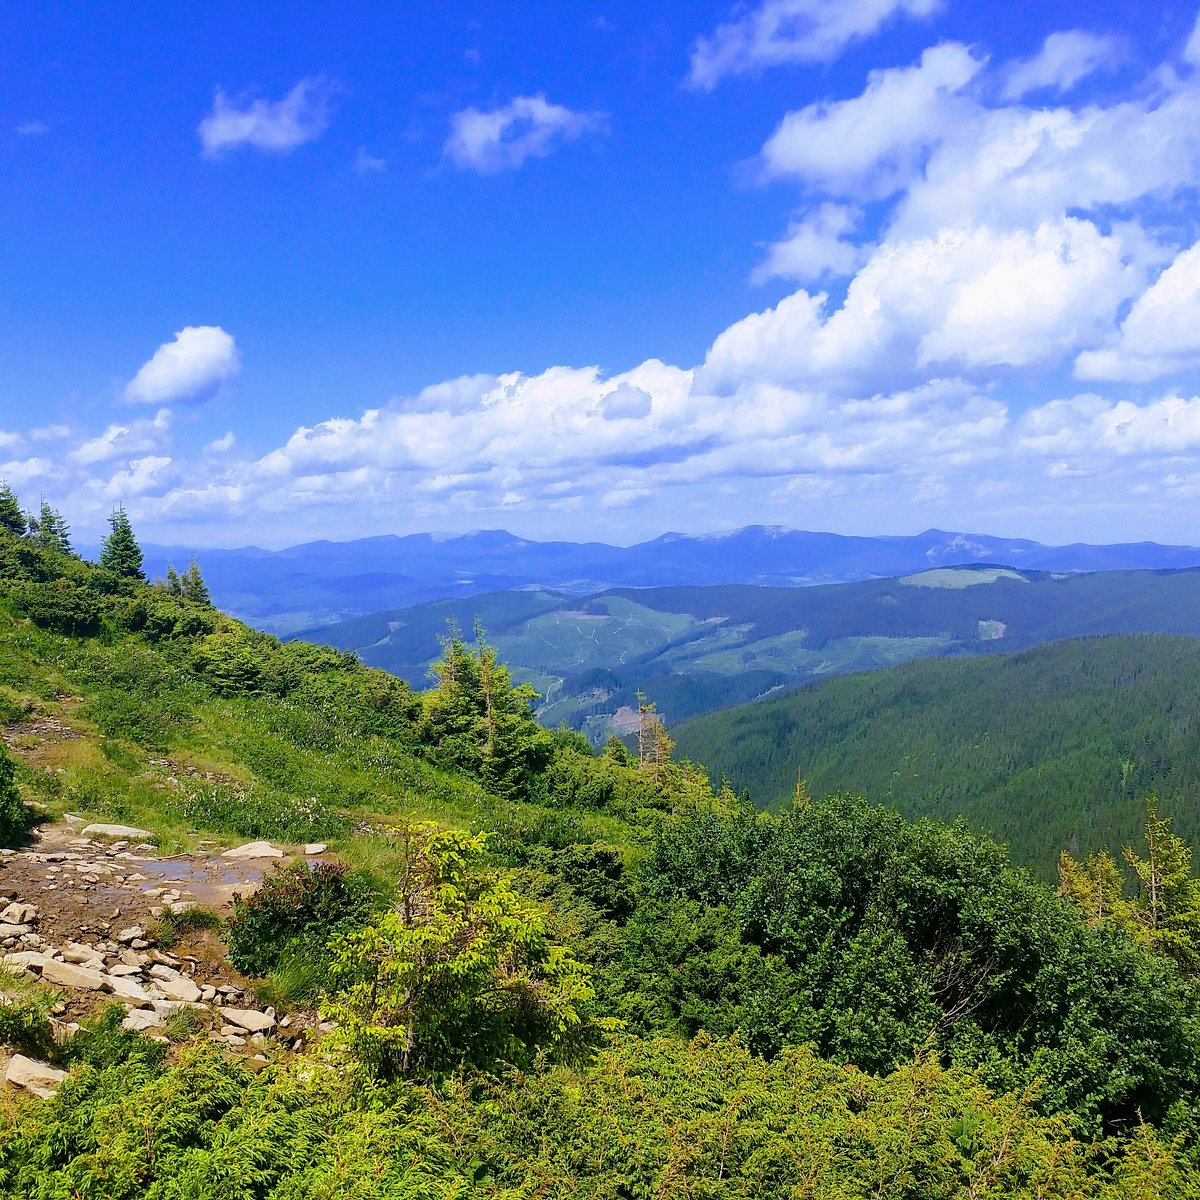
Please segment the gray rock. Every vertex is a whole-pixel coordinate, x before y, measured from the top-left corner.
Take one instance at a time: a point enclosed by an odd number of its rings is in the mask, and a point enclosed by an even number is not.
[[[119,931],[115,935],[115,940],[120,943],[127,945],[137,940],[145,938],[146,930],[140,926],[132,926]]]
[[[0,913],[0,923],[20,925],[28,925],[37,920],[38,910],[35,905],[18,901],[8,904]]]
[[[254,1033],[268,1033],[275,1029],[276,1023],[274,1018],[256,1010],[221,1007],[219,1011],[227,1022]]]
[[[148,838],[153,835],[149,831],[117,824],[111,824],[97,823],[86,826],[81,832],[86,836],[93,836],[97,835],[115,838]]]
[[[225,851],[221,857],[232,859],[278,858],[284,856],[284,852],[267,841],[256,841]]]
[[[151,996],[140,985],[129,978],[109,975],[107,979],[108,990],[122,1000],[139,1007],[143,1005],[149,1006],[152,1001]]]
[[[68,963],[79,965],[85,965],[93,969],[99,969],[103,966],[102,957],[96,949],[90,946],[78,944],[69,944],[59,952],[63,960]]]
[[[324,854],[328,848],[326,843],[311,843],[304,846],[304,854],[307,856],[314,856]]]
[[[0,939],[24,937],[31,932],[30,926],[23,924],[0,923]]]
[[[124,1029],[138,1031],[142,1031],[162,1026],[165,1018],[163,1014],[152,1009],[138,1008],[130,1011],[120,1026]]]
[[[40,972],[48,958],[44,953],[34,950],[11,952],[0,957],[0,963],[7,967],[24,970]]]
[[[99,971],[58,961],[53,959],[46,959],[42,968],[42,977],[44,981],[63,986],[86,990],[106,990],[107,977]]]
[[[38,1061],[30,1059],[20,1054],[15,1054],[7,1067],[5,1079],[8,1084],[28,1091],[41,1098],[47,1098],[52,1095],[59,1084],[66,1078],[67,1072]]]
[[[157,980],[156,985],[159,991],[169,999],[191,1004],[198,1002],[201,997],[201,991],[194,981],[185,976],[178,976],[171,979]]]

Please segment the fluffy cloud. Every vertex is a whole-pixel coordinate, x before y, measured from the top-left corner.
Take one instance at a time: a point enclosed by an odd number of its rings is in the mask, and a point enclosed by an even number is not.
[[[177,332],[173,341],[162,344],[127,385],[124,396],[131,402],[161,405],[200,403],[212,398],[223,384],[235,378],[241,368],[234,338],[218,326],[189,326]]]
[[[1092,393],[1064,401],[1055,401],[1031,410],[1021,420],[1016,431],[1019,448],[1058,460],[1060,471],[1102,470],[1106,460],[1116,457],[1153,458],[1187,456],[1200,457],[1200,396],[1189,399],[1170,393],[1142,405],[1126,400],[1112,402]]]
[[[19,488],[35,481],[52,481],[62,474],[61,468],[47,459],[38,456],[21,460],[13,460],[0,463],[0,478],[14,488]]]
[[[887,196],[905,185],[919,169],[924,154],[959,119],[961,108],[955,97],[985,66],[967,47],[950,42],[925,51],[918,65],[871,72],[865,90],[853,99],[813,104],[787,115],[762,150],[763,173],[770,178],[791,177],[818,188],[844,193],[852,192],[867,198]]]
[[[1122,324],[1115,346],[1081,353],[1076,362],[1075,374],[1080,378],[1143,382],[1200,364],[1200,242],[1177,256],[1171,264],[1137,300]]]
[[[330,82],[321,77],[309,77],[298,82],[284,98],[278,101],[258,99],[233,102],[220,87],[216,88],[212,109],[196,129],[205,157],[218,157],[225,151],[247,146],[274,153],[285,153],[320,136],[328,126],[333,90]]]
[[[160,410],[152,420],[137,421],[124,424],[115,423],[108,425],[102,433],[86,440],[69,453],[68,458],[72,463],[86,467],[115,460],[125,456],[140,454],[157,449],[164,444],[171,420],[169,410]]]
[[[1184,48],[1183,55],[1184,59],[1190,63],[1200,66],[1200,15],[1198,15],[1188,40]]]
[[[50,133],[50,126],[41,120],[30,120],[18,124],[13,127],[13,132],[21,137],[40,137]]]
[[[1110,327],[1117,307],[1139,287],[1140,273],[1126,262],[1119,239],[1103,235],[1092,222],[1066,218],[1045,222],[1033,231],[1006,232],[980,227],[943,229],[937,236],[889,243],[878,248],[850,283],[843,306],[827,315],[825,296],[799,291],[767,311],[746,316],[714,340],[705,362],[705,375],[717,387],[729,387],[748,377],[841,388],[880,376],[911,377],[941,363],[965,368],[1020,367],[1061,359],[1083,342],[1100,340]]]
[[[755,271],[752,278],[755,283],[774,278],[786,278],[802,281],[819,280],[827,276],[840,277],[852,274],[868,255],[867,249],[846,236],[855,232],[861,223],[862,213],[850,206],[828,203],[818,206],[800,219],[791,222],[784,238],[770,246],[766,259]]]
[[[693,86],[711,90],[724,76],[755,71],[786,63],[824,62],[836,58],[849,43],[876,33],[889,19],[899,16],[926,17],[940,7],[940,0],[764,0],[732,22],[720,25],[711,36],[699,38],[692,51],[689,81]]]
[[[566,107],[548,102],[543,95],[518,96],[501,108],[485,111],[471,107],[455,113],[451,120],[452,130],[443,152],[460,167],[484,174],[518,168],[530,157],[544,157],[560,144],[602,127],[604,120],[603,114],[574,111]]]
[[[1002,95],[1005,100],[1018,100],[1033,91],[1052,90],[1060,94],[1068,91],[1084,78],[1096,71],[1113,65],[1117,56],[1115,39],[1079,30],[1052,33],[1045,40],[1039,53],[1032,58],[1014,64],[1009,68]]]
[[[152,494],[159,494],[166,488],[168,472],[173,460],[167,456],[146,456],[134,460],[125,468],[116,472],[104,486],[102,492],[106,500],[125,501]]]

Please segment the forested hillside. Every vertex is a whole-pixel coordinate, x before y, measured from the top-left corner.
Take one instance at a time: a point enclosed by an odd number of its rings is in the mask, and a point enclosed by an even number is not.
[[[886,577],[975,562],[1011,564],[1022,569],[1065,572],[1196,567],[1200,564],[1200,548],[1152,544],[1046,546],[1029,540],[931,530],[912,536],[860,537],[758,525],[714,535],[690,536],[671,532],[628,548],[596,542],[540,542],[500,530],[478,530],[463,534],[382,535],[343,542],[319,541],[276,550],[253,548],[205,550],[206,572],[218,604],[259,628],[282,635],[390,609],[499,591],[546,590],[580,596],[614,588],[746,584],[794,587]],[[147,565],[161,575],[169,563],[187,561],[188,547],[147,546]]]
[[[1087,852],[1130,842],[1142,821],[1141,797],[1156,791],[1176,816],[1176,827],[1195,844],[1200,832],[1200,639],[1128,635],[1057,642],[1018,654],[963,660],[914,662],[885,671],[832,680],[754,705],[708,714],[673,729],[682,753],[702,757],[717,780],[724,776],[765,805],[785,802],[800,776],[814,792],[859,790],[912,817],[965,818],[971,828],[1009,842],[1015,858],[1049,874],[1062,847]]]
[[[1129,632],[1162,632],[1200,636],[1200,570],[1104,572],[1070,575],[977,566],[930,570],[906,577],[800,589],[741,586],[667,587],[615,590],[583,600],[544,592],[502,592],[383,612],[298,636],[349,651],[423,689],[449,622],[469,631],[478,619],[517,678],[541,693],[538,712],[544,723],[584,729],[598,745],[611,733],[614,713],[636,706],[639,691],[655,703],[669,725],[719,707],[747,702],[809,680],[884,667],[916,658],[964,656],[1009,651],[1070,637]]]
[[[67,820],[136,822],[158,853],[188,855],[250,837],[272,839],[288,856],[257,892],[218,912],[170,913],[144,938],[179,954],[202,929],[300,1037],[267,1035],[242,1050],[185,1002],[148,1035],[127,1023],[118,990],[72,1027],[56,1017],[64,997],[78,1011],[80,993],[48,984],[38,934],[9,923],[0,1000],[0,1044],[63,1073],[44,1100],[7,1091],[0,1106],[0,1197],[187,1197],[219,1200],[494,1198],[907,1198],[911,1200],[1194,1197],[1200,1187],[1200,889],[1183,846],[1156,817],[1148,857],[1134,857],[1120,911],[1092,903],[1094,862],[1076,864],[1064,895],[1012,864],[1003,848],[960,827],[906,818],[861,796],[800,797],[777,815],[764,815],[675,756],[662,725],[648,717],[639,754],[540,727],[491,646],[451,639],[425,695],[342,652],[257,634],[211,607],[199,568],[148,584],[127,518],[118,513],[98,567],[73,556],[63,523],[32,527],[13,504],[0,510],[0,749],[0,836],[65,891],[86,888],[35,840]],[[96,953],[95,901],[72,954]],[[314,868],[301,844],[320,839],[330,853]]]

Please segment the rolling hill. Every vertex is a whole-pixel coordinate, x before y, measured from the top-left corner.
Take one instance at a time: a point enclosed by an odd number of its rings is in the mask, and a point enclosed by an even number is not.
[[[904,577],[795,589],[736,585],[609,590],[586,599],[541,591],[504,592],[387,611],[301,634],[299,638],[355,652],[364,660],[423,688],[449,621],[469,631],[477,617],[516,677],[532,684],[543,696],[539,715],[546,723],[584,729],[598,742],[607,736],[613,715],[635,704],[640,689],[671,723],[724,706],[746,702],[816,679],[884,667],[916,658],[958,656],[1016,650],[1069,637],[1134,632],[1200,635],[1200,570],[1062,574],[977,566],[933,569]]]
[[[1128,635],[1058,642],[1019,653],[956,661],[924,661],[808,686],[756,705],[735,707],[686,721],[673,730],[681,754],[705,761],[715,778],[725,777],[768,807],[791,795],[799,775],[814,795],[845,790],[866,793],[912,817],[965,818],[971,827],[1011,843],[1014,857],[1050,875],[1062,846],[1077,854],[1135,841],[1144,817],[1143,796],[1156,791],[1179,831],[1195,845],[1200,838],[1200,640],[1185,637]]]
[[[698,536],[670,533],[626,548],[599,543],[539,542],[496,529],[457,535],[430,533],[380,536],[344,542],[318,541],[275,551],[256,547],[202,550],[198,556],[215,600],[232,613],[263,630],[283,635],[384,610],[499,591],[533,589],[580,596],[620,587],[698,586],[736,584],[785,587],[866,580],[976,562],[1007,564],[1029,571],[1084,571],[1200,567],[1200,549],[1155,544],[1046,546],[1030,540],[931,530],[908,537],[860,537],[753,525],[731,532]],[[169,563],[182,568],[193,551],[185,546],[146,546],[146,568],[151,577],[163,576]]]

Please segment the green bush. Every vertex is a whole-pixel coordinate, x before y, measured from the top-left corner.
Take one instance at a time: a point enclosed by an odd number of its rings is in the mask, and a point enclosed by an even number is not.
[[[57,633],[73,636],[95,636],[103,627],[104,607],[102,601],[88,589],[78,587],[66,579],[49,582],[25,582],[11,586],[9,596],[17,611],[28,617],[41,627]]]
[[[320,959],[331,936],[365,920],[371,910],[373,897],[369,887],[340,864],[303,862],[284,868],[267,878],[260,890],[246,900],[237,899],[228,932],[229,959],[238,969],[251,976],[265,977],[288,954]]]
[[[106,1006],[99,1014],[81,1024],[80,1030],[68,1041],[61,1046],[56,1057],[68,1069],[85,1064],[96,1069],[106,1069],[133,1060],[152,1066],[162,1062],[166,1053],[166,1047],[138,1032],[120,1028],[127,1012],[123,1005],[116,1003]]]
[[[211,909],[196,907],[180,913],[165,911],[148,930],[148,936],[156,945],[165,950],[173,948],[184,934],[194,931],[208,929],[213,930],[222,927],[222,921],[219,915]]]
[[[4,746],[0,743],[0,845],[7,847],[16,844],[27,831],[32,821],[33,814],[21,799],[15,784],[16,764]]]
[[[33,1058],[44,1060],[52,1055],[55,1043],[48,1015],[50,996],[44,993],[36,996],[19,997],[0,1004],[0,1045]]]

